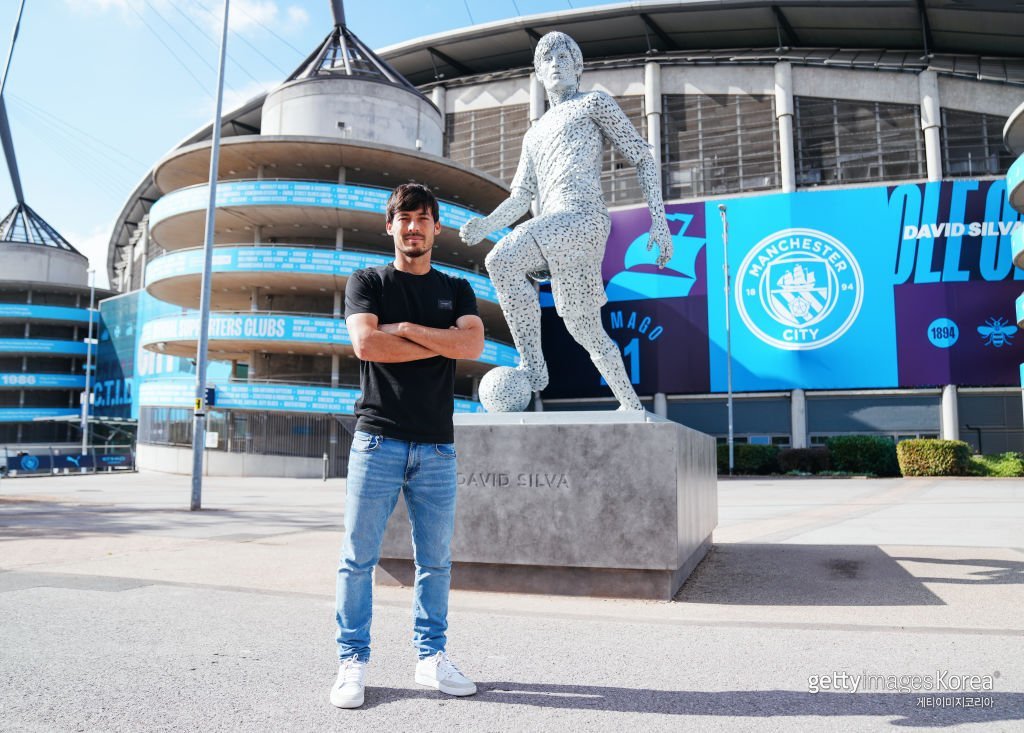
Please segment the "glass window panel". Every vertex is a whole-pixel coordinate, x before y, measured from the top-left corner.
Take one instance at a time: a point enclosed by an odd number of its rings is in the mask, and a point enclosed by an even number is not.
[[[662,120],[663,130],[663,190],[667,200],[775,188],[779,186],[779,162],[773,98],[766,95],[692,95],[664,95]]]
[[[601,184],[607,205],[622,205],[645,201],[634,169],[610,144],[606,143],[603,154]],[[629,96],[627,97],[614,97],[616,101],[639,132],[641,136],[647,139],[647,127],[642,96]]]
[[[529,126],[529,105],[511,105],[502,107],[449,114],[446,116],[445,155],[450,158],[465,165],[481,170],[509,184],[513,178],[520,155],[522,140]]]
[[[1015,158],[1002,144],[1002,130],[1007,118],[995,115],[947,109],[941,109],[942,122],[941,131],[943,171],[945,176],[955,177],[962,176],[1004,175]]]
[[[804,186],[922,178],[926,173],[919,107],[912,105],[805,97],[794,97],[797,185]]]

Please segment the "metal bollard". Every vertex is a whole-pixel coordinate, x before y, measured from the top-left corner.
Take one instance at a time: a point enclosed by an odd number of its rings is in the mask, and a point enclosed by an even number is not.
[[[324,452],[323,455],[323,469],[322,480],[326,481],[328,477],[329,467],[329,458],[328,453]]]

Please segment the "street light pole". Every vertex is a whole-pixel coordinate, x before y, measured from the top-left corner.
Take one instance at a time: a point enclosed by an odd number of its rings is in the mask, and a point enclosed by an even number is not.
[[[727,396],[728,430],[727,442],[728,446],[728,471],[731,476],[734,470],[734,437],[732,376],[730,306],[730,274],[728,254],[728,233],[727,206],[721,203],[718,207],[720,212],[722,223],[723,253],[724,262],[723,266],[725,283],[724,287],[725,301],[725,320],[727,355]]]
[[[92,354],[95,283],[95,269],[89,269],[88,274],[90,294],[87,342],[87,356],[85,373],[85,388],[82,398],[81,421],[81,429],[82,435],[81,452],[84,457],[88,451],[89,425],[89,412],[93,366],[92,361]]]
[[[202,475],[205,444],[206,408],[205,400],[208,359],[208,347],[213,239],[216,207],[216,188],[218,176],[225,63],[230,0],[225,0],[218,72],[218,84],[213,122],[209,183],[209,197],[206,215],[204,245],[204,263],[201,285],[200,320],[200,332],[197,346],[195,400],[193,431],[193,460],[190,510],[195,511],[201,508]]]

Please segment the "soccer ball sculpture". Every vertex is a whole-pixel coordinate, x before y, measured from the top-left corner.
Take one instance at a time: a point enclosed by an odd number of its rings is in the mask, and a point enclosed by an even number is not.
[[[479,384],[478,393],[480,401],[488,412],[519,412],[525,410],[532,396],[532,391],[528,376],[523,370],[510,367],[498,367],[491,370],[484,375]]]

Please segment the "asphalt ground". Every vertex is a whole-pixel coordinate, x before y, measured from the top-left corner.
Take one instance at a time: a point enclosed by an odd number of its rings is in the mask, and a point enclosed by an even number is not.
[[[201,512],[189,512],[189,477],[141,473],[10,479],[0,481],[0,731],[470,731],[889,730],[1024,730],[1024,480],[967,479],[720,480],[720,521],[713,550],[672,602],[452,592],[449,652],[481,690],[474,697],[454,699],[414,684],[408,588],[376,588],[373,656],[363,708],[338,711],[327,702],[335,671],[333,590],[345,481],[207,478]]]

